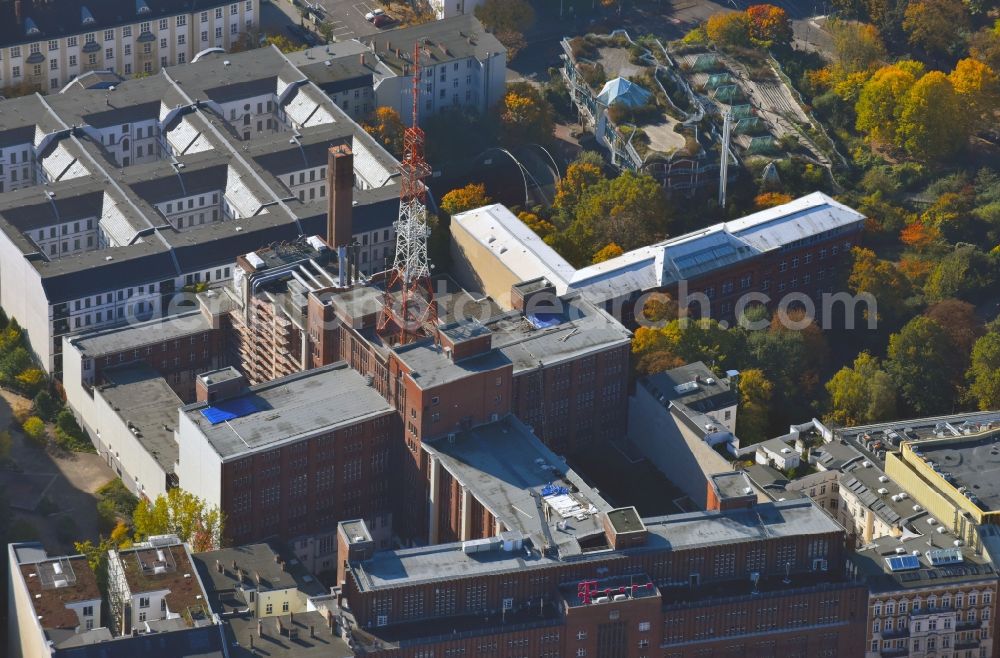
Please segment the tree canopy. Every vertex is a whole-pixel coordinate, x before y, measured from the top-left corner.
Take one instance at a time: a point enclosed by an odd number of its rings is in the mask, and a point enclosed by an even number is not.
[[[914,413],[928,415],[951,411],[955,397],[956,365],[955,347],[945,330],[935,321],[925,316],[919,316],[909,321],[899,332],[890,336],[885,368],[903,399]]]
[[[921,47],[932,53],[944,55],[951,54],[964,47],[964,35],[969,29],[970,23],[968,10],[963,0],[918,0],[907,5],[904,14],[903,27],[907,34],[911,44]]]
[[[994,326],[992,330],[985,334],[976,341],[972,350],[969,369],[965,375],[969,385],[969,395],[981,411],[1000,408],[1000,327]]]
[[[738,390],[740,405],[736,418],[737,422],[736,433],[740,440],[741,447],[754,444],[768,439],[769,421],[768,423],[769,409],[774,387],[761,369],[748,369],[741,372],[738,381]]]
[[[487,205],[492,202],[486,193],[485,185],[481,183],[470,183],[465,186],[446,193],[441,199],[440,208],[445,212],[452,215]]]
[[[576,206],[572,223],[568,230],[570,238],[584,254],[593,254],[601,247],[613,242],[626,251],[645,245],[666,234],[667,208],[662,188],[651,176],[627,171],[615,178],[599,180],[585,188],[579,202]]]
[[[217,507],[210,506],[203,500],[187,491],[176,487],[169,490],[166,496],[160,495],[152,502],[145,499],[140,500],[134,512],[132,521],[135,534],[135,541],[145,541],[150,535],[175,534],[183,541],[190,543],[194,552],[201,552],[220,548],[223,529],[223,517]]]
[[[551,139],[554,127],[554,113],[550,104],[540,91],[528,83],[519,82],[508,85],[506,93],[499,109],[501,136],[507,144],[531,143],[545,143]]]
[[[388,151],[399,158],[402,154],[404,133],[405,127],[398,112],[393,108],[385,106],[379,106],[361,123],[364,130],[374,138]]]
[[[897,395],[896,388],[890,376],[880,366],[879,360],[866,352],[862,352],[856,357],[852,366],[846,366],[839,370],[826,384],[826,389],[830,396],[830,411],[827,418],[831,421],[845,426],[871,423],[893,419],[897,414]]]

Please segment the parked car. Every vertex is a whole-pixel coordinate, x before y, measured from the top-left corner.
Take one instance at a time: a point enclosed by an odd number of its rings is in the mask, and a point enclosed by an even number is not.
[[[372,10],[365,15],[365,19],[370,22],[374,23],[377,17],[385,14],[384,10],[377,8]]]
[[[382,28],[391,25],[396,21],[388,15],[383,13],[375,17],[373,21],[374,26],[378,28]]]

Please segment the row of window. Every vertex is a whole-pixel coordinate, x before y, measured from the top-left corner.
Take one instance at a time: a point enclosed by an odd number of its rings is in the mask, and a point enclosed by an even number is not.
[[[813,259],[813,255],[810,251],[802,257],[803,264],[809,265]],[[783,260],[779,263],[778,272],[785,272],[789,265],[788,261]],[[840,245],[833,245],[829,250],[831,256],[839,255]],[[818,251],[818,256],[820,260],[827,258],[828,252],[827,248],[823,248]],[[800,259],[797,255],[796,257],[791,258],[791,268],[796,269],[799,265]],[[849,241],[843,243],[844,252],[849,251],[852,245]]]
[[[14,46],[9,49],[9,55],[11,59],[21,58],[21,46]],[[114,29],[105,29],[102,36],[105,42],[114,41],[115,37]],[[187,15],[180,15],[175,17],[175,27],[183,27],[187,25]],[[47,47],[50,52],[59,50],[59,40],[52,39],[47,41]],[[159,19],[158,27],[161,31],[170,29],[169,18]],[[132,38],[132,25],[121,27],[123,38]],[[29,49],[30,54],[41,53],[41,42],[30,44]],[[151,22],[141,22],[140,27],[140,33],[146,33],[151,32]],[[67,47],[78,47],[78,37],[72,36],[67,38]],[[87,44],[96,42],[96,33],[89,33],[84,35],[84,40]],[[229,6],[230,15],[238,15],[238,2]],[[205,11],[200,13],[200,23],[206,23],[209,19],[209,13]],[[246,0],[245,7],[245,12],[253,12],[253,0]],[[215,8],[215,19],[223,19],[223,8]]]
[[[886,616],[892,616],[896,614],[906,614],[911,603],[904,600],[897,603],[892,601],[884,603],[879,600],[873,604],[874,617],[881,617],[884,611]],[[927,608],[932,610],[939,609],[951,609],[953,599],[950,594],[943,594],[939,600],[937,596],[932,595],[927,598]],[[980,598],[976,592],[971,592],[966,595],[962,592],[957,592],[954,597],[955,608],[963,608],[966,602],[969,606],[978,606]],[[922,609],[923,599],[917,598],[912,601],[912,611],[916,612]],[[982,605],[989,605],[992,601],[992,592],[982,592]]]
[[[101,311],[96,311],[93,315],[93,323],[98,324],[111,321],[125,319],[124,308],[118,307],[115,312],[109,309],[106,313]],[[152,313],[155,307],[151,302],[145,302],[139,301],[134,306],[134,315],[139,316]],[[86,314],[74,317],[74,328],[77,329],[92,325],[92,314]]]

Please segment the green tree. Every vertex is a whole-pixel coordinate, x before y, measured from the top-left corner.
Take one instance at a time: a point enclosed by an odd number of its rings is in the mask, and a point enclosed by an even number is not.
[[[63,448],[76,451],[87,452],[93,452],[94,448],[87,435],[79,425],[73,413],[68,408],[63,408],[57,415],[55,432],[57,443]]]
[[[48,391],[42,390],[34,397],[32,407],[34,414],[47,421],[53,421],[59,410],[60,406],[52,397]]]
[[[738,384],[740,403],[740,407],[737,416],[737,424],[736,433],[740,440],[741,446],[751,445],[768,439],[769,419],[769,407],[774,388],[761,369],[747,369],[740,373]]]
[[[856,126],[859,131],[866,133],[870,140],[877,143],[892,144],[898,141],[897,133],[903,106],[902,102],[916,81],[913,74],[897,66],[891,65],[879,69],[863,86],[855,107],[857,116]]]
[[[29,352],[23,346],[17,346],[0,358],[0,380],[9,384],[14,382],[17,375],[32,367],[33,361]]]
[[[970,40],[970,53],[974,58],[987,64],[992,70],[996,71],[1000,70],[1000,18],[991,26],[984,27],[974,34]]]
[[[440,203],[440,207],[445,213],[452,215],[490,204],[491,200],[486,194],[485,185],[481,183],[470,183],[463,187],[453,190],[444,195]]]
[[[132,524],[135,531],[135,541],[143,541],[152,535],[167,534],[175,534],[183,541],[190,543],[195,553],[220,548],[224,521],[221,513],[217,507],[208,505],[204,500],[184,490],[175,487],[169,490],[166,496],[161,495],[151,502],[145,499],[140,500],[133,515]]]
[[[987,410],[1000,408],[1000,331],[995,329],[985,334],[975,342],[971,355],[971,362],[966,377],[969,384],[969,395],[981,410]]]
[[[928,415],[951,411],[955,396],[956,371],[955,348],[944,329],[930,318],[920,315],[909,322],[898,332],[890,336],[885,370],[890,376],[902,398],[917,414]]]
[[[304,50],[307,46],[303,43],[298,43],[293,41],[283,34],[274,34],[266,36],[266,42],[270,45],[277,47],[282,53],[289,53]]]
[[[965,111],[956,92],[945,74],[939,71],[931,71],[916,81],[907,94],[903,102],[897,134],[897,141],[912,156],[929,161],[934,161],[950,157],[965,147],[968,138],[969,122],[965,117]]]
[[[847,426],[871,423],[893,419],[897,416],[897,395],[896,388],[890,376],[880,366],[879,360],[866,352],[862,352],[856,358],[852,366],[842,368],[826,383],[826,389],[830,396],[831,409],[827,417],[830,421]]]
[[[667,207],[661,186],[651,176],[627,171],[615,178],[601,180],[586,188],[575,210],[573,222],[570,228],[570,236],[584,254],[592,254],[602,246],[613,242],[626,251],[645,245],[666,234],[667,220]]]
[[[915,2],[911,2],[906,6],[903,28],[907,32],[910,43],[922,47],[930,52],[943,55],[948,54],[956,54],[965,48],[965,34],[969,30],[970,22],[967,8],[962,0],[920,0]]]
[[[23,344],[23,333],[16,319],[11,319],[0,333],[0,354],[5,354]]]
[[[996,278],[996,256],[988,254],[971,245],[966,244],[958,246],[940,260],[929,276],[924,286],[924,294],[931,302],[953,297],[975,302],[980,300],[983,293],[994,285]]]

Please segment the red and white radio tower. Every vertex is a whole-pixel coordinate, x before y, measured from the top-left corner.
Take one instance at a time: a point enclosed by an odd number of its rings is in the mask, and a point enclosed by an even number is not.
[[[420,69],[419,58],[420,48],[419,42],[414,45],[412,64],[412,123],[404,132],[404,156],[400,165],[401,183],[399,216],[396,224],[396,248],[393,268],[388,272],[382,312],[376,331],[387,341],[405,344],[414,338],[436,330],[437,312],[431,285],[427,246],[429,231],[426,221],[426,189],[422,180],[430,175],[431,170],[424,157],[425,134],[418,124]]]

